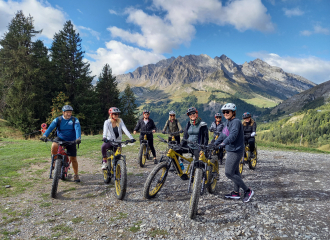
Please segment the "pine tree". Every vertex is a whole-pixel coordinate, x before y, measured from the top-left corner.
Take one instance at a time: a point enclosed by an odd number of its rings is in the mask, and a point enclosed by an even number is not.
[[[120,109],[121,105],[120,106],[119,94],[120,94],[119,90],[117,86],[116,77],[112,76],[112,70],[108,64],[105,64],[99,77],[95,90],[101,105],[102,116],[104,119],[108,118],[108,111],[110,107],[116,107]]]
[[[63,29],[54,35],[52,46],[51,45],[52,70],[54,74],[57,87],[56,91],[54,91],[55,96],[62,91],[68,97],[68,101],[71,102],[76,114],[79,114],[81,117],[80,121],[82,126],[87,127],[83,119],[94,118],[86,107],[95,104],[84,97],[91,94],[92,88],[92,81],[94,77],[90,75],[90,64],[83,61],[84,53],[81,47],[81,39],[79,35],[75,30],[71,21],[67,21],[64,25]]]
[[[10,124],[26,133],[30,132],[36,129],[40,123],[39,119],[46,116],[39,116],[45,113],[46,104],[41,103],[44,93],[45,78],[42,77],[42,71],[36,62],[35,56],[36,45],[31,39],[41,32],[34,29],[33,20],[31,16],[25,17],[22,11],[18,11],[15,16],[9,24],[8,30],[0,41],[1,48],[0,51],[0,77],[1,97],[0,110],[3,116]]]
[[[122,112],[121,116],[127,128],[131,131],[133,130],[135,126],[138,119],[137,115],[138,111],[136,103],[135,104],[136,99],[132,90],[128,84],[127,85],[125,89],[121,98],[122,109],[121,112]]]

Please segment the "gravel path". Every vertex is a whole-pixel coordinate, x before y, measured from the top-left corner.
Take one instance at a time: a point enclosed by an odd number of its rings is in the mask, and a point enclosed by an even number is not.
[[[154,165],[151,161],[147,163],[147,167],[142,169],[137,166],[136,157],[127,152],[128,162],[128,189],[124,201],[117,200],[114,195],[114,184],[104,185],[100,169],[100,163],[90,159],[79,158],[80,170],[86,172],[80,176],[82,181],[79,185],[69,181],[59,183],[58,199],[49,198],[51,180],[47,179],[48,171],[43,174],[44,183],[19,196],[0,199],[0,237],[11,239],[202,239],[329,239],[330,211],[330,200],[329,155],[267,150],[261,150],[259,154],[259,160],[256,170],[251,171],[246,164],[243,172],[244,182],[256,192],[251,202],[245,204],[240,200],[224,200],[224,195],[233,190],[233,185],[224,175],[224,165],[220,169],[220,180],[215,195],[207,194],[200,198],[197,217],[194,221],[186,217],[190,196],[187,192],[188,181],[183,181],[173,174],[169,175],[164,186],[154,200],[145,200],[142,196],[143,184]],[[48,168],[48,164],[37,166],[41,168]]]

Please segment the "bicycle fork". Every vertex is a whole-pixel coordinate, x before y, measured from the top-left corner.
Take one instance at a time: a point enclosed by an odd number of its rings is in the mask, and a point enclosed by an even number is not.
[[[55,161],[54,156],[52,153],[51,159],[52,159],[50,167],[50,172],[49,179],[52,179],[52,174],[54,163]]]

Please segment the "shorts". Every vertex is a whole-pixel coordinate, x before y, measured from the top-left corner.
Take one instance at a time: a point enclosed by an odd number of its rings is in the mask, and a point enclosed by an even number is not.
[[[67,155],[72,157],[76,157],[77,155],[77,151],[76,144],[72,144],[67,146],[64,145],[64,146],[67,150]],[[58,141],[66,141],[62,139],[58,137],[57,137],[53,140]]]

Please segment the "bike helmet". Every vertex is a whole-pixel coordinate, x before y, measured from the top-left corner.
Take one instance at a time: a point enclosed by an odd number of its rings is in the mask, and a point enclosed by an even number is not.
[[[175,115],[177,114],[173,111],[171,111],[170,110],[169,115]]]
[[[188,117],[189,115],[189,113],[196,112],[194,113],[198,113],[198,110],[194,107],[190,107],[192,108],[188,108],[187,113]]]
[[[112,113],[120,113],[121,111],[116,107],[111,107],[108,112],[110,116]]]
[[[62,110],[63,112],[68,111],[73,111],[73,109],[70,105],[66,105],[62,107]]]
[[[243,119],[251,117],[251,114],[249,112],[245,112],[242,116]]]
[[[221,118],[221,116],[222,118],[221,113],[216,113],[214,117],[216,118],[219,117]]]
[[[221,111],[226,110],[236,111],[236,105],[232,103],[226,103],[226,104],[222,106]]]
[[[143,109],[143,115],[145,113],[149,113],[150,115],[150,111],[145,109],[144,111]]]

